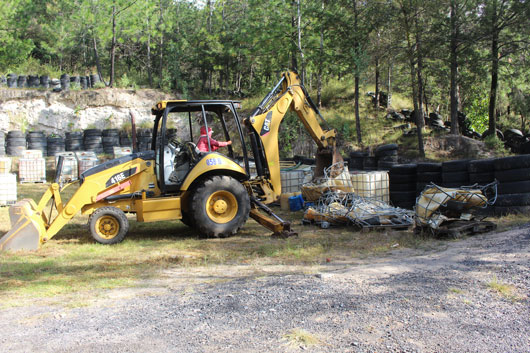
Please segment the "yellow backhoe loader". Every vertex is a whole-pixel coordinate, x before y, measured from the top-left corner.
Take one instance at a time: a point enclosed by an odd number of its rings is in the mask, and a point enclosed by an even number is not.
[[[276,216],[266,205],[278,200],[281,190],[278,131],[282,120],[289,109],[294,110],[318,146],[316,174],[321,174],[324,167],[341,159],[335,148],[336,130],[321,127],[319,120],[325,123],[317,108],[308,95],[297,74],[293,72],[285,72],[278,83],[249,117],[244,119],[242,128],[237,112],[238,102],[227,100],[172,100],[159,102],[151,109],[154,116],[153,139],[150,151],[139,152],[103,163],[84,172],[78,181],[62,186],[57,177],[38,203],[26,198],[9,208],[12,229],[0,239],[0,251],[25,249],[34,250],[57,234],[62,227],[79,212],[89,215],[89,228],[94,240],[104,244],[114,244],[123,240],[129,228],[127,213],[136,215],[137,221],[146,222],[165,220],[180,220],[187,225],[196,228],[201,235],[209,237],[225,237],[235,234],[245,223],[249,216],[279,236],[288,236],[293,234],[289,223]],[[200,126],[220,128],[223,139],[233,141],[224,154],[214,151],[212,137],[208,136],[208,151],[200,151],[195,144]],[[75,183],[80,185],[68,202],[62,200],[61,191]],[[169,126],[177,126],[177,137],[167,136]],[[257,175],[251,176],[250,153],[254,160]],[[57,169],[60,174],[61,165],[60,161]]]

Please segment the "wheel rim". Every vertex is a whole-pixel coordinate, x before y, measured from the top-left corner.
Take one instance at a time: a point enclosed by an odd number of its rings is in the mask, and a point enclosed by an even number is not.
[[[215,192],[211,194],[206,203],[206,211],[209,218],[213,221],[217,223],[227,223],[234,219],[238,211],[238,205],[236,197],[231,192],[223,190]]]
[[[97,220],[96,225],[96,233],[102,238],[107,239],[111,239],[115,237],[119,233],[120,227],[119,223],[117,219],[111,216],[102,216]]]

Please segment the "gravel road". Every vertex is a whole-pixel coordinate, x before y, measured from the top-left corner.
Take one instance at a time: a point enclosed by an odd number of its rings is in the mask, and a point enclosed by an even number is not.
[[[505,232],[487,234],[454,242],[446,242],[446,249],[420,254],[397,250],[384,257],[365,260],[363,264],[334,267],[319,273],[271,274],[258,276],[210,275],[205,270],[200,276],[204,281],[194,282],[190,280],[198,275],[189,270],[176,268],[164,273],[159,282],[152,282],[141,288],[111,292],[90,306],[76,308],[39,306],[4,309],[0,313],[0,347],[3,352],[285,352],[304,350],[314,352],[530,352],[530,312],[529,303],[530,273],[530,225]],[[284,337],[294,329],[302,329],[318,341],[313,345],[296,344]],[[487,285],[493,281],[511,285],[515,291],[506,298]]]

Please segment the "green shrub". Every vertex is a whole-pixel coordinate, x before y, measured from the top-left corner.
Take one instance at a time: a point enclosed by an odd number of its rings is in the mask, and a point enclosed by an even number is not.
[[[490,135],[486,137],[484,141],[487,147],[492,150],[496,152],[497,154],[506,155],[510,153],[506,150],[503,141],[499,140],[496,135]]]

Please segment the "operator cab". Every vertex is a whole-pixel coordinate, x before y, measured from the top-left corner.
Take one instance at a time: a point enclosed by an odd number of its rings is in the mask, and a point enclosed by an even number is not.
[[[156,171],[160,189],[164,193],[178,193],[190,172],[204,156],[213,152],[219,153],[233,160],[235,159],[235,149],[244,158],[248,175],[248,159],[242,131],[236,109],[240,107],[240,103],[231,101],[210,100],[176,101],[162,101],[152,108],[152,112],[155,116],[153,133],[152,148],[156,153],[157,166]],[[233,145],[222,147],[218,151],[214,152],[215,148],[211,139],[222,141],[232,141]],[[201,126],[203,131],[213,130],[213,134],[206,134],[201,144],[203,152],[196,146],[201,136]]]

